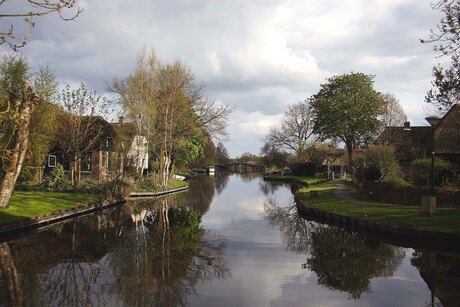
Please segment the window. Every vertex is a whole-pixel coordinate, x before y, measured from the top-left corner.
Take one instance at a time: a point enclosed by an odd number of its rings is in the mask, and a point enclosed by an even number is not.
[[[56,155],[48,155],[48,167],[56,167],[57,165],[57,159]]]
[[[86,172],[84,171],[88,172],[91,171],[91,154],[86,154],[81,157],[80,166],[81,171]]]
[[[102,167],[106,167],[107,169],[108,165],[108,152],[106,151],[102,151]]]

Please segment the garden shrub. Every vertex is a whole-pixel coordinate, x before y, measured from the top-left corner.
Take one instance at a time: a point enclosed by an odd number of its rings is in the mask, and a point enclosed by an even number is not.
[[[382,175],[380,168],[374,165],[372,165],[364,169],[364,176],[367,181],[378,181],[381,179]]]
[[[362,163],[369,166],[368,168],[372,175],[376,176],[377,172],[374,168],[378,170],[380,174],[379,178],[370,181],[378,181],[387,180],[400,177],[400,167],[397,161],[395,152],[395,148],[391,146],[377,145],[369,148],[366,152],[363,159]]]
[[[71,189],[71,185],[65,173],[63,166],[59,164],[51,171],[50,175],[46,176],[44,179],[44,186],[55,191],[67,191]]]
[[[430,185],[431,181],[431,159],[419,159],[412,162],[410,170],[412,182],[416,185]],[[454,168],[452,164],[441,159],[435,159],[434,173],[435,181],[435,185],[439,186],[445,183],[456,181],[457,177]]]
[[[106,188],[106,183],[90,179],[86,179],[82,180],[77,184],[76,191],[80,193],[95,194],[100,195],[104,194],[107,187]]]
[[[311,162],[312,161],[308,161],[306,162],[301,162],[295,163],[291,165],[292,174],[296,176],[302,176],[313,177],[317,171],[318,166],[317,163]]]
[[[135,182],[132,178],[126,177],[122,178],[119,178],[111,181],[107,183],[105,196],[108,197],[120,198],[123,197],[128,197],[133,189],[134,185],[135,187]]]

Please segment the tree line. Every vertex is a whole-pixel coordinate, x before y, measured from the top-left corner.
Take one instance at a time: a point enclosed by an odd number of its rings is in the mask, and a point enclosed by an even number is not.
[[[402,126],[407,118],[398,100],[391,93],[379,93],[373,88],[374,76],[353,72],[331,77],[323,84],[318,92],[305,100],[288,106],[280,125],[272,128],[264,139],[265,143],[261,150],[263,154],[272,156],[282,162],[281,155],[292,154],[291,160],[299,162],[310,161],[320,164],[328,157],[334,156],[337,145],[343,144],[347,153],[350,171],[354,171],[354,154],[357,149],[368,147],[387,126]]]
[[[135,135],[143,136],[147,140],[148,152],[152,160],[157,162],[156,166],[149,166],[157,169],[157,173],[160,177],[159,184],[166,185],[176,166],[185,166],[191,164],[206,155],[213,157],[215,148],[212,140],[225,138],[227,119],[233,108],[227,103],[221,103],[204,95],[204,86],[196,82],[194,75],[188,66],[179,61],[164,64],[159,61],[151,50],[143,50],[139,52],[136,66],[133,72],[125,76],[114,77],[108,87],[108,91],[113,94],[110,100],[88,90],[83,83],[76,89],[66,85],[60,92],[53,71],[47,66],[41,67],[36,74],[31,73],[26,58],[17,53],[6,55],[0,63],[0,164],[0,206],[5,207],[14,189],[15,183],[21,175],[25,181],[37,181],[48,153],[54,146],[59,145],[68,162],[72,186],[78,185],[81,179],[81,166],[86,152],[102,146],[100,138],[107,129],[111,129],[106,119],[119,108],[130,126],[129,135],[123,136],[124,130],[119,131],[120,136],[112,145],[112,150],[118,153],[118,158],[113,163],[118,164],[114,168],[123,171],[116,176],[123,176],[128,167],[127,154]]]

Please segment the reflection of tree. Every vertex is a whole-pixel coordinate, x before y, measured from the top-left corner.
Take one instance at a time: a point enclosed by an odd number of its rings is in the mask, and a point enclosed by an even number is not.
[[[8,295],[10,306],[23,306],[23,296],[19,281],[18,275],[10,250],[8,243],[0,243],[0,267],[2,271],[2,276],[4,280]]]
[[[426,306],[435,306],[440,305],[435,297],[437,297],[442,304],[442,306],[458,306],[458,302],[460,301],[460,293],[458,290],[458,286],[460,282],[460,259],[459,255],[426,250],[413,252],[413,257],[411,260],[411,264],[419,270],[421,276],[428,286],[432,295],[431,302],[427,302]]]
[[[217,171],[215,174],[215,188],[217,192],[217,194],[221,194],[222,192],[225,188],[228,183],[230,175],[228,172],[222,171]]]
[[[266,196],[273,194],[282,186],[285,186],[285,184],[261,180],[259,183],[259,190]]]
[[[240,177],[243,182],[249,182],[254,180],[263,176],[263,173],[259,172],[250,172],[246,173],[234,173],[235,175]]]
[[[405,255],[404,249],[379,242],[371,241],[361,234],[348,231],[340,228],[327,226],[318,224],[311,234],[311,250],[307,264],[309,268],[317,274],[319,284],[323,285],[331,289],[348,292],[353,299],[359,299],[362,293],[371,293],[370,280],[376,277],[390,277],[400,264]]]
[[[189,190],[185,193],[181,193],[177,195],[176,202],[178,206],[185,206],[200,214],[205,214],[209,209],[209,207],[213,200],[215,191],[214,186],[214,179],[210,178],[206,176],[197,176],[189,181]]]
[[[288,249],[297,253],[304,253],[308,252],[310,244],[310,235],[312,223],[300,217],[297,210],[296,206],[292,205],[288,207],[279,207],[275,198],[268,197],[264,205],[265,214],[271,226],[278,225],[282,235],[283,241],[287,246]]]
[[[201,216],[188,208],[172,208],[168,199],[164,199],[158,204],[157,209],[148,213],[144,222],[144,227],[138,231],[125,236],[110,257],[110,264],[121,283],[121,291],[125,299],[126,304],[132,306],[156,305],[165,306],[180,306],[185,305],[187,296],[195,293],[194,285],[199,281],[203,282],[215,277],[226,279],[229,275],[229,271],[225,266],[223,258],[224,246],[221,242],[217,244],[201,241],[205,231],[200,226]]]
[[[91,302],[107,303],[110,297],[109,292],[116,288],[116,281],[110,278],[104,263],[100,261],[116,243],[118,230],[127,219],[121,216],[121,210],[107,210],[102,213],[82,220],[54,226],[47,231],[33,234],[13,241],[12,253],[21,276],[21,282],[24,293],[24,304],[30,306],[47,306],[51,305],[60,306],[77,306],[96,305]]]
[[[361,294],[371,292],[370,279],[377,277],[389,277],[400,264],[405,255],[404,249],[367,239],[364,235],[347,231],[343,229],[308,221],[299,216],[295,206],[279,207],[274,198],[268,198],[264,205],[266,216],[271,225],[278,225],[282,234],[283,241],[292,252],[309,254],[306,266],[317,274],[318,283],[331,289],[348,292],[353,299],[359,299]]]

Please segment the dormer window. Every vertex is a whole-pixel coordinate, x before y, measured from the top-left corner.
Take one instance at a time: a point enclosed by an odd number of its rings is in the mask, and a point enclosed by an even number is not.
[[[48,155],[48,167],[56,167],[57,165],[57,156],[55,155]]]

